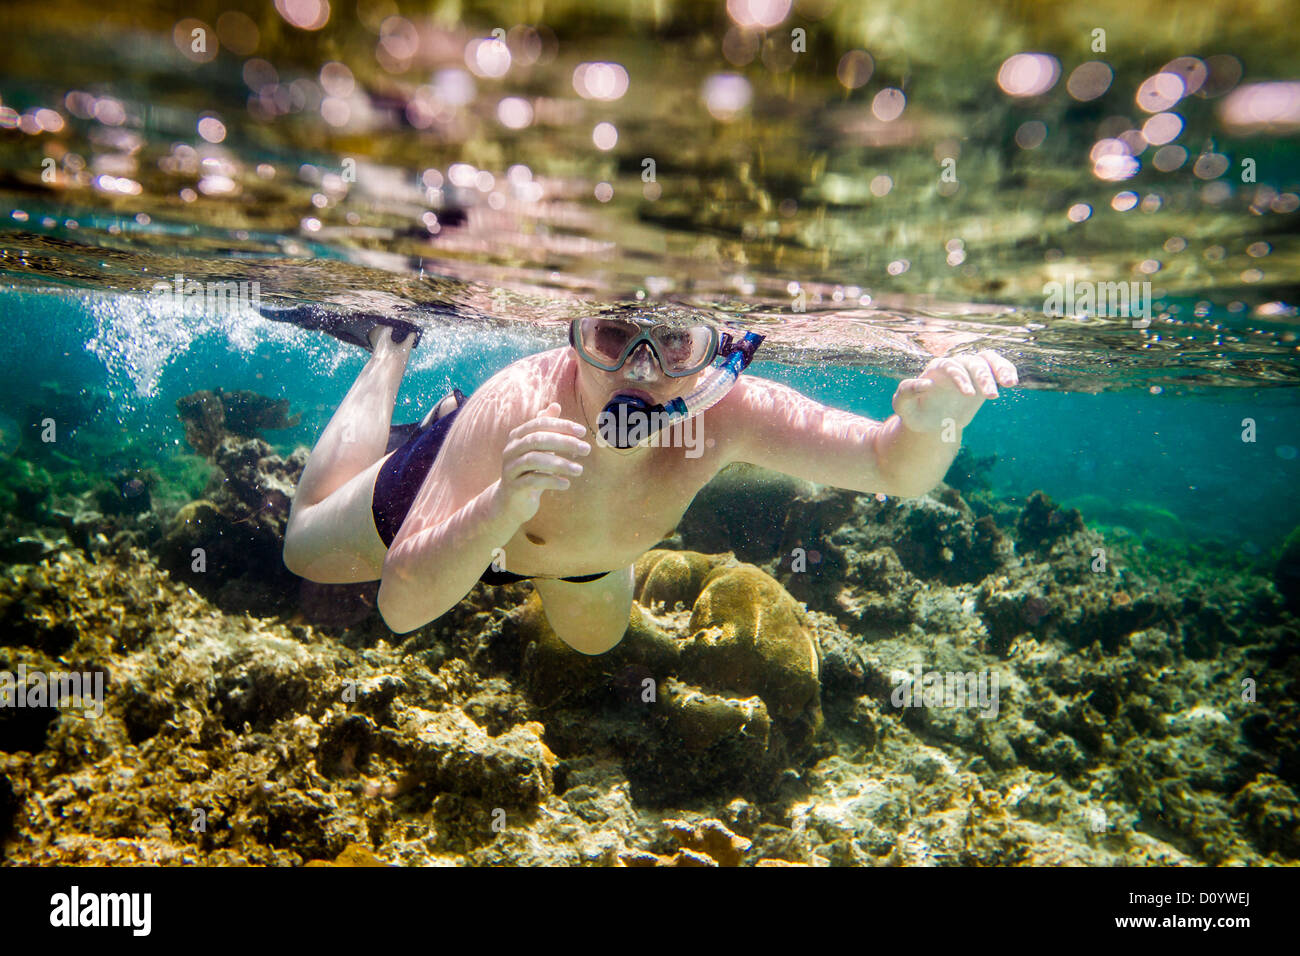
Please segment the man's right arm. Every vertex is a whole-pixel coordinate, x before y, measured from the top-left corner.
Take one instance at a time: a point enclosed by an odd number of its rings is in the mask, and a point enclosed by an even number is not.
[[[439,617],[464,598],[492,562],[494,549],[501,548],[516,534],[522,522],[507,508],[498,480],[443,521],[430,525],[408,520],[392,543],[384,560],[377,605],[386,624],[396,633],[409,632]]]
[[[584,468],[573,459],[591,453],[590,445],[581,439],[584,426],[558,417],[561,406],[555,401],[506,434],[497,438],[498,418],[476,428],[474,418],[465,422],[471,434],[479,435],[478,447],[504,447],[496,462],[459,463],[457,468],[443,472],[436,462],[385,557],[377,603],[387,625],[398,634],[413,630],[445,613],[470,591],[493,559],[495,549],[503,548],[538,511],[544,491],[568,491],[570,478],[581,474]],[[464,495],[493,472],[499,476],[466,502]],[[465,414],[500,415],[485,402],[476,413],[472,407]]]

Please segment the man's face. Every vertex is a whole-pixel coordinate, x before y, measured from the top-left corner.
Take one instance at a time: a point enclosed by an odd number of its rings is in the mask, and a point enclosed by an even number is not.
[[[593,365],[578,354],[579,370],[586,393],[600,396],[602,407],[617,394],[629,394],[642,398],[652,405],[665,403],[693,391],[703,370],[690,376],[672,377],[665,374],[655,350],[646,342],[640,342],[618,370],[607,371]],[[688,363],[693,354],[699,354],[698,347],[693,347],[689,330],[670,328],[656,340],[660,351],[668,362]],[[599,341],[600,329],[598,325],[591,343],[593,348],[604,344]],[[609,345],[606,351],[617,354],[617,341]]]
[[[577,355],[578,372],[584,393],[599,398],[599,407],[605,407],[616,394],[636,395],[651,405],[663,405],[682,395],[692,393],[702,372],[679,378],[672,378],[665,375],[648,343],[641,342],[617,372],[607,372],[584,360],[581,355]],[[595,414],[595,407],[590,413]]]

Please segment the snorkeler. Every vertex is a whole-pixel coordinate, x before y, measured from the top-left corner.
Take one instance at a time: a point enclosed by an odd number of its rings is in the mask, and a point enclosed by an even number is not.
[[[761,336],[734,336],[694,319],[651,314],[574,319],[568,346],[527,356],[494,375],[468,398],[456,390],[390,443],[390,419],[416,334],[414,325],[375,317],[342,337],[365,344],[373,353],[317,442],[297,486],[286,533],[284,560],[291,572],[320,583],[381,581],[376,604],[393,631],[405,633],[434,620],[458,603],[480,579],[493,584],[532,578],[555,634],[580,653],[599,654],[618,644],[628,626],[635,559],[672,533],[694,496],[726,465],[743,461],[817,483],[865,493],[918,497],[940,482],[960,447],[961,432],[984,402],[1018,381],[1014,365],[993,351],[933,359],[918,377],[901,381],[893,398],[894,415],[880,422],[825,406],[786,386],[742,373]],[[647,441],[689,421],[703,437],[703,451],[693,457],[669,441]],[[635,424],[632,436],[615,435],[606,427],[617,420]]]

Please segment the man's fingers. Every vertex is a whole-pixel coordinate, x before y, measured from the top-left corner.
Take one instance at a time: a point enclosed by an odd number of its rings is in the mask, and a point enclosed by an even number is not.
[[[515,440],[531,432],[545,430],[554,431],[574,435],[580,438],[586,434],[587,429],[582,424],[570,420],[552,416],[539,416],[523,423],[512,430],[508,436],[508,440]],[[552,408],[558,407],[553,403]]]
[[[964,395],[974,396],[976,392],[969,373],[963,365],[954,359],[944,359],[939,365],[938,369],[948,375]]]
[[[526,433],[508,443],[505,450],[505,457],[511,457],[531,451],[547,451],[570,456],[585,456],[591,453],[591,444],[571,434],[542,430]]]
[[[903,380],[899,385],[897,391],[899,397],[906,398],[911,398],[927,391],[935,385],[930,379],[915,378]]]
[[[981,355],[968,355],[960,357],[959,361],[970,374],[974,382],[982,392],[986,399],[996,398],[998,393],[992,367],[986,358]]]
[[[570,480],[564,477],[536,472],[531,472],[518,477],[517,484],[523,489],[537,492],[538,494],[546,490],[567,490],[570,486]]]
[[[503,470],[503,476],[509,480],[532,472],[556,475],[566,475],[577,476],[583,473],[583,466],[558,455],[540,451],[532,451],[519,456],[508,461]]]
[[[1013,364],[1004,357],[991,350],[987,350],[979,354],[986,359],[993,370],[999,383],[1006,387],[1018,385],[1018,374]]]

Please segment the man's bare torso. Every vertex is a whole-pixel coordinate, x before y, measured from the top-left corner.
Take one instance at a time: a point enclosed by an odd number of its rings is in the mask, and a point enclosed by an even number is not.
[[[504,569],[521,575],[570,576],[596,573],[626,566],[672,532],[694,496],[727,462],[726,401],[700,416],[696,425],[701,441],[699,457],[690,458],[682,447],[653,447],[622,451],[599,445],[593,432],[600,409],[581,409],[574,387],[576,355],[567,347],[525,357],[495,375],[475,392],[454,424],[426,481],[432,483],[431,514],[412,513],[406,521],[441,521],[501,477],[502,454],[512,429],[534,417],[553,400],[561,404],[561,417],[586,424],[592,453],[581,460],[583,474],[572,479],[570,489],[544,493],[537,514],[505,545]]]

